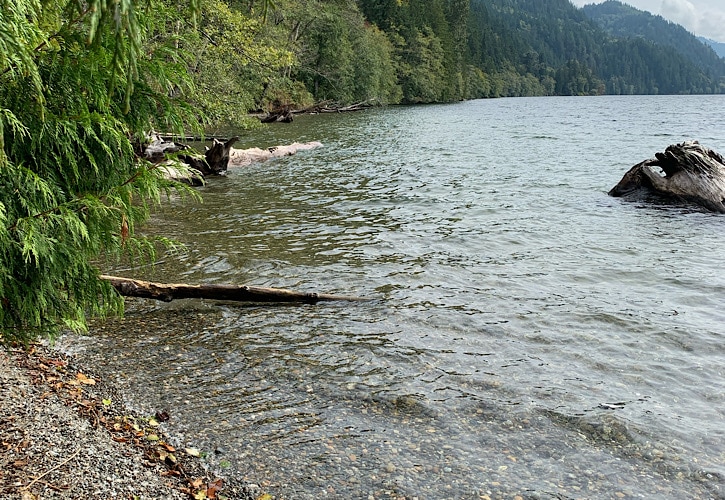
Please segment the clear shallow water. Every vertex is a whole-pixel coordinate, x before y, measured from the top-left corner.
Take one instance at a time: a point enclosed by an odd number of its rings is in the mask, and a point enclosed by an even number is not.
[[[173,431],[210,452],[208,461],[260,485],[279,498],[534,498],[725,498],[725,275],[722,270],[725,218],[696,210],[609,198],[606,193],[632,165],[677,142],[691,138],[721,152],[725,151],[725,97],[631,97],[503,99],[300,118],[289,126],[274,126],[244,138],[243,148],[319,139],[324,148],[234,171],[202,188],[204,205],[169,204],[154,218],[147,231],[173,237],[190,246],[187,255],[166,258],[155,270],[127,269],[116,272],[167,281],[238,283],[367,296],[377,300],[367,303],[275,307],[184,301],[167,305],[133,302],[125,319],[99,326],[91,337],[67,340],[129,387],[141,409],[170,411]]]

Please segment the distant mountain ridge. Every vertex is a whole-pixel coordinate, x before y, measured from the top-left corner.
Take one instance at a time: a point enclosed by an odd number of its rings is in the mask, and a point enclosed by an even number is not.
[[[725,58],[725,43],[719,42],[703,37],[698,37],[698,39],[707,45],[709,45],[721,58]]]
[[[490,97],[546,95],[725,94],[725,61],[682,27],[612,0],[582,9],[575,7],[570,0],[355,0],[367,23],[383,32],[393,53],[392,62],[404,102],[419,103]],[[318,75],[319,68],[310,74]]]
[[[471,13],[485,13],[488,26],[483,26],[484,36],[471,32],[473,42],[481,38],[490,41],[473,47],[473,53],[485,55],[491,44],[505,47],[503,54],[511,66],[528,78],[534,76],[545,89],[546,93],[559,95],[721,93],[725,92],[725,64],[715,53],[677,25],[671,25],[681,36],[672,36],[666,33],[662,41],[652,34],[643,35],[631,28],[620,27],[632,13],[637,18],[642,12],[611,1],[594,7],[603,9],[586,11],[575,7],[569,0],[471,0]],[[653,33],[660,33],[669,23],[648,14],[647,22],[658,24]],[[592,18],[598,11],[603,13],[604,21],[600,22]],[[473,63],[483,68],[492,66],[473,58]],[[688,50],[681,50],[676,46],[684,44]],[[639,18],[635,25],[643,24]]]
[[[639,10],[616,0],[608,0],[600,4],[593,4],[582,6],[582,11],[610,35],[620,38],[639,38],[663,47],[670,47],[688,60],[692,62],[710,78],[718,79],[725,76],[725,60],[715,52],[714,48],[701,40],[681,26],[666,20],[663,17]]]

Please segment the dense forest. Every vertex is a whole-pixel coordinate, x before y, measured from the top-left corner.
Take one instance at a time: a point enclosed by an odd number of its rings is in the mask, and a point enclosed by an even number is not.
[[[322,103],[332,107],[355,103],[380,104],[449,102],[472,98],[542,95],[725,93],[723,61],[704,50],[678,27],[607,2],[600,13],[577,9],[567,0],[186,0],[181,2],[170,0],[0,0],[0,339],[21,340],[64,328],[83,329],[87,317],[119,312],[124,305],[110,285],[99,279],[98,259],[151,258],[158,248],[173,248],[173,242],[144,238],[135,231],[165,195],[176,193],[198,196],[194,190],[166,179],[158,165],[141,154],[149,131],[195,134],[256,123],[248,112],[308,107]]]
[[[503,96],[560,95],[725,93],[725,61],[683,28],[614,1],[578,10],[569,0],[307,0],[300,1],[278,0],[264,12],[255,1],[219,1],[218,8],[256,25],[253,41],[288,58],[282,68],[274,57],[262,66],[247,58],[245,66],[257,69],[256,92],[247,94],[249,109],[268,109],[275,106],[304,107],[315,101],[327,101],[343,105],[356,102],[383,103],[428,103]]]
[[[609,0],[600,4],[594,4],[583,6],[583,12],[605,30],[609,35],[619,38],[644,40],[655,45],[673,50],[693,64],[712,81],[720,81],[725,75],[725,60],[716,53],[711,46],[704,44],[701,40],[690,33],[681,26],[649,13],[641,11],[615,0]]]

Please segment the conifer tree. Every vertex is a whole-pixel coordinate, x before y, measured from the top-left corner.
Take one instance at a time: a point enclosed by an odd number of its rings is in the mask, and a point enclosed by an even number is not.
[[[0,341],[26,341],[67,328],[82,330],[88,317],[121,312],[122,300],[109,285],[98,278],[100,271],[94,263],[100,257],[130,254],[152,256],[155,243],[135,236],[135,229],[148,217],[150,206],[165,194],[185,188],[164,179],[156,166],[142,159],[136,146],[152,128],[182,132],[185,124],[200,123],[191,110],[171,97],[188,83],[186,71],[172,45],[145,52],[144,43],[147,33],[153,32],[155,16],[146,16],[144,10],[153,8],[153,3],[140,0],[0,0]],[[190,0],[189,17],[199,14],[199,0]]]

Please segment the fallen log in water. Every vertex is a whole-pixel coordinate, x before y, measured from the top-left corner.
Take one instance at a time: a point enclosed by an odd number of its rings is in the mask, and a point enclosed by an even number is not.
[[[701,145],[696,141],[688,141],[683,143],[669,146],[664,153],[656,153],[655,158],[646,160],[632,167],[623,177],[618,184],[611,189],[608,194],[615,197],[626,197],[646,192],[673,199],[695,203],[711,211],[725,213],[725,161],[720,154]]]
[[[293,120],[293,112],[288,108],[282,108],[274,111],[270,111],[267,115],[260,118],[261,123],[272,123],[276,122],[283,123],[291,123]]]
[[[177,299],[196,298],[229,301],[256,302],[302,303],[313,304],[323,301],[367,301],[367,298],[316,293],[308,293],[282,289],[249,286],[208,284],[202,285],[178,284],[165,284],[106,275],[101,275],[100,278],[110,282],[115,289],[123,296],[155,299],[167,302]]]
[[[289,145],[283,145],[272,147],[265,149],[258,148],[240,149],[232,149],[230,153],[229,168],[246,166],[258,162],[262,162],[270,159],[293,155],[300,151],[314,149],[322,146],[321,142],[313,141],[305,143],[293,143]]]
[[[160,167],[168,178],[188,182],[195,185],[202,184],[205,176],[212,175],[223,175],[227,169],[233,144],[237,141],[239,137],[233,137],[224,141],[213,138],[211,147],[206,147],[204,155],[192,154],[183,154],[192,150],[189,145],[166,140],[156,135],[153,141],[144,148],[144,157],[153,163],[162,164]],[[193,169],[191,174],[183,174],[179,168],[180,164]]]
[[[150,161],[159,164],[165,161],[168,163],[160,166],[167,178],[188,182],[195,185],[201,185],[206,175],[224,175],[228,168],[248,166],[253,163],[266,161],[275,158],[293,155],[300,151],[314,149],[322,146],[321,142],[294,143],[287,145],[280,145],[264,149],[260,148],[236,149],[232,147],[239,137],[234,137],[227,140],[220,140],[214,137],[212,148],[207,147],[204,156],[182,154],[191,148],[184,144],[158,139],[153,141],[145,148],[144,155]],[[179,162],[193,169],[192,175],[186,175],[178,168]],[[176,160],[166,160],[168,154],[176,154]]]

